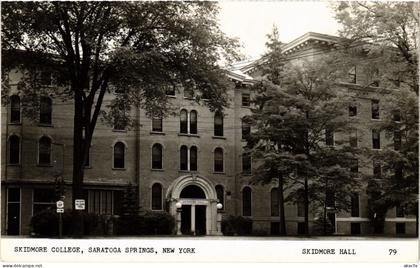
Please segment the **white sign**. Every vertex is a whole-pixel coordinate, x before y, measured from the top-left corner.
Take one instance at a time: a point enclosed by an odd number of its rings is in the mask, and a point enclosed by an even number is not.
[[[62,208],[57,208],[57,213],[64,213],[64,209]]]
[[[57,201],[56,203],[56,207],[59,209],[63,209],[64,207],[64,202],[60,200],[61,201]]]
[[[78,210],[85,210],[85,200],[83,199],[76,199],[75,202],[75,209]]]

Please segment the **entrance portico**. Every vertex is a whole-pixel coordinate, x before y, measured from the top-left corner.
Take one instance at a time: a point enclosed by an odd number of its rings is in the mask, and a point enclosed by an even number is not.
[[[189,174],[191,175],[182,176],[175,180],[168,189],[166,197],[169,203],[169,212],[176,217],[177,225],[177,234],[208,235],[221,235],[221,216],[217,208],[217,202],[218,202],[215,188],[211,182],[202,176],[194,174]]]

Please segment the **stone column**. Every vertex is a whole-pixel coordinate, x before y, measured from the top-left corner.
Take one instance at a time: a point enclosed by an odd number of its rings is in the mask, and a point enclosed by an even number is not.
[[[177,235],[181,235],[182,234],[181,229],[181,214],[182,208],[178,208],[180,209],[176,209],[176,214],[177,230]]]
[[[191,206],[191,232],[194,236],[195,234],[195,206],[193,203]]]

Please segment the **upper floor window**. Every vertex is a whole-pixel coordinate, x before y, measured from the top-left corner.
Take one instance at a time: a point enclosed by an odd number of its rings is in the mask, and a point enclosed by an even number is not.
[[[351,196],[351,217],[359,217],[359,195],[357,193],[353,193]]]
[[[279,201],[278,188],[273,188],[271,191],[271,216],[279,216]]]
[[[157,132],[162,132],[163,130],[162,118],[160,117],[156,117],[152,118],[152,131]]]
[[[223,161],[223,149],[221,148],[216,148],[214,152],[214,171],[217,172],[223,172],[224,168]]]
[[[372,119],[379,119],[380,117],[379,100],[371,100],[371,107]]]
[[[194,89],[190,87],[185,87],[184,90],[184,97],[190,99],[192,99],[194,96]]]
[[[180,113],[180,133],[188,133],[188,114],[186,110],[184,108]]]
[[[223,136],[224,134],[223,123],[223,114],[221,112],[217,111],[215,114],[214,119],[214,136]]]
[[[358,140],[357,129],[352,129],[351,131],[350,129],[349,139],[349,143],[350,147],[354,147],[354,148],[358,147]]]
[[[329,128],[325,129],[325,144],[328,146],[334,146],[334,133],[333,129]]]
[[[242,93],[242,106],[247,107],[251,106],[250,105],[250,94],[248,93]]]
[[[405,217],[405,211],[404,206],[398,205],[396,207],[396,217]]]
[[[159,183],[155,183],[152,187],[152,210],[162,210],[163,206],[162,205],[162,187]]]
[[[252,192],[250,187],[244,187],[242,191],[242,212],[243,216],[251,216],[252,214]]]
[[[193,111],[190,111],[190,133],[193,134],[197,134],[197,112],[195,110],[191,110]]]
[[[251,174],[252,166],[251,167],[252,163],[251,156],[249,153],[243,153],[242,156],[242,170],[243,174]]]
[[[162,145],[160,144],[154,144],[152,148],[152,169],[162,169],[163,165],[162,164]]]
[[[10,105],[11,109],[10,114],[10,122],[13,123],[20,123],[21,117],[20,119],[21,113],[21,108],[20,97],[16,95],[12,95],[10,98]]]
[[[125,168],[125,147],[124,143],[120,142],[116,142],[114,146],[114,168]]]
[[[13,135],[9,137],[9,164],[19,164],[20,162],[20,138],[18,137],[19,136]]]
[[[350,172],[354,173],[358,173],[359,171],[358,159],[352,159],[350,162]]]
[[[219,185],[216,185],[215,188],[218,201],[218,202],[222,204],[222,208],[223,210],[225,206],[224,201],[224,190],[223,186]]]
[[[380,131],[377,129],[372,129],[372,148],[375,149],[380,149]]]
[[[381,177],[382,173],[381,162],[377,160],[374,160],[373,163],[373,175],[376,177]]]
[[[244,119],[242,119],[242,139],[244,139],[248,138],[251,132],[251,127],[247,122],[246,123]]]
[[[190,170],[192,171],[196,171],[197,169],[197,158],[198,160],[197,153],[197,147],[195,146],[191,146],[190,149]]]
[[[401,120],[401,114],[400,110],[394,110],[393,113],[393,120],[396,122],[400,122]]]
[[[349,117],[353,117],[357,116],[357,103],[353,102],[349,104]]]
[[[175,96],[176,92],[175,94],[175,86],[171,85],[167,85],[169,86],[165,86],[165,94],[168,96]]]
[[[180,170],[188,170],[188,147],[184,145],[182,145],[180,151]]]
[[[51,98],[47,97],[41,97],[40,100],[40,119],[39,123],[44,124],[51,124],[52,120],[52,102]]]
[[[39,142],[38,159],[38,163],[41,165],[50,165],[51,163],[51,139],[45,136],[40,138]]]
[[[357,80],[356,73],[356,66],[354,66],[349,70],[348,75],[349,80],[348,82],[350,83],[354,83],[355,85]]]

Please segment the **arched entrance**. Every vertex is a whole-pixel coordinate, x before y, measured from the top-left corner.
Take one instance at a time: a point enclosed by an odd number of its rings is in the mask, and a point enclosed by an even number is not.
[[[221,230],[220,225],[221,217],[217,210],[217,197],[215,189],[212,183],[207,179],[198,175],[193,174],[180,177],[174,181],[168,189],[166,197],[169,202],[169,212],[176,217],[177,223],[177,234],[206,235],[221,235]]]

